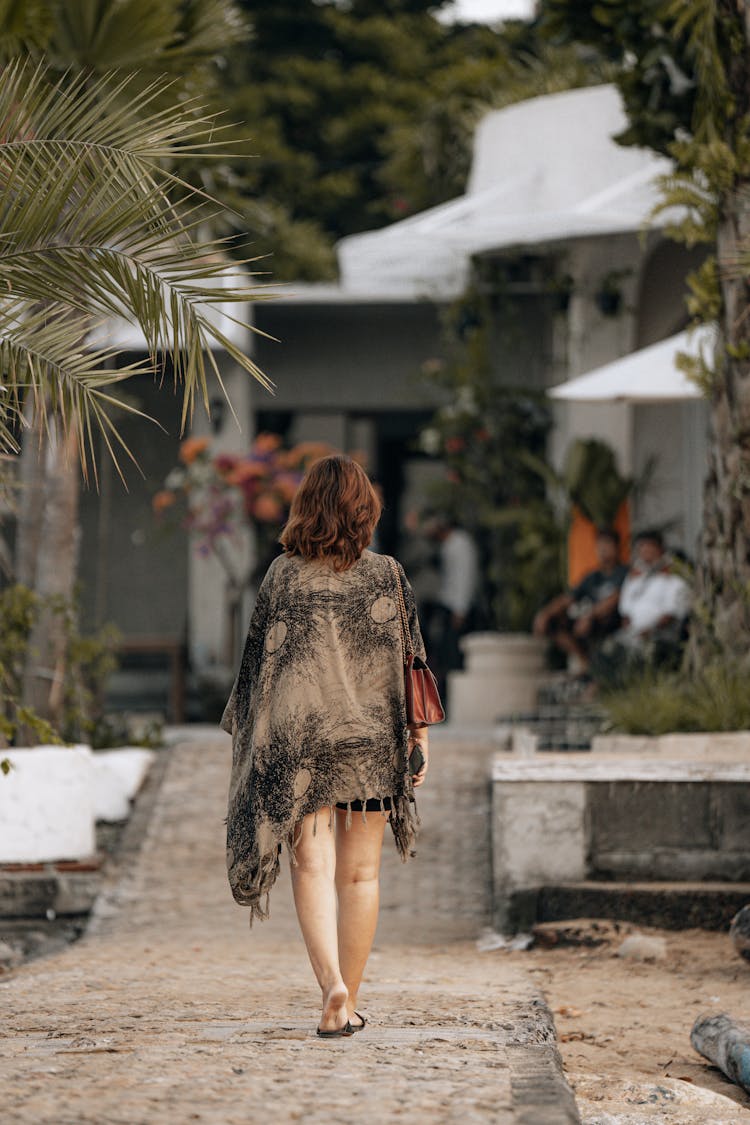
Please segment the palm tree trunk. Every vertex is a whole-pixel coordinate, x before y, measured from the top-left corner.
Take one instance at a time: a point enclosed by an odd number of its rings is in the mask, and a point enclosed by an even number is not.
[[[718,254],[723,304],[723,317],[718,352],[724,363],[718,372],[711,402],[709,464],[704,494],[704,515],[698,577],[698,601],[692,658],[698,666],[719,652],[747,660],[747,638],[750,633],[750,283],[737,273],[739,247],[750,245],[750,184],[739,185],[726,202],[718,237]]]
[[[44,463],[44,504],[37,545],[34,589],[44,603],[31,635],[23,688],[24,703],[56,726],[61,721],[67,656],[67,614],[71,611],[77,569],[80,535],[78,513],[80,478],[77,444],[73,426],[65,435],[58,420],[51,425]]]
[[[28,427],[25,431],[19,461],[19,491],[16,527],[15,562],[15,581],[31,589],[35,588],[44,509],[46,477],[45,470],[47,437],[43,426],[32,418],[31,409],[28,403],[25,410],[25,417]]]

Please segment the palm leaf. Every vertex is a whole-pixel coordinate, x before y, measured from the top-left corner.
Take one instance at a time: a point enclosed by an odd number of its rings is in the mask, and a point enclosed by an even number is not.
[[[103,391],[107,384],[146,371],[161,373],[168,355],[183,395],[182,426],[191,418],[197,396],[208,407],[208,379],[220,376],[211,348],[223,348],[237,364],[269,390],[271,383],[219,325],[219,312],[266,296],[246,275],[253,260],[228,265],[226,243],[195,238],[218,205],[168,172],[163,161],[187,153],[204,159],[216,149],[214,118],[196,117],[193,106],[148,110],[158,86],[133,106],[127,96],[129,80],[109,76],[89,84],[77,79],[51,83],[44,68],[15,63],[7,68],[0,89],[0,241],[3,247],[0,274],[4,304],[0,300],[0,346],[7,392],[0,404],[0,445],[7,445],[25,393],[33,395],[38,411],[58,410],[66,424],[81,426],[79,447],[85,464],[93,423],[119,442],[107,411],[112,404]],[[93,360],[82,347],[91,319],[122,317],[139,326],[146,342],[150,363],[118,368],[111,365],[115,353],[104,344]],[[173,198],[176,184],[183,194],[179,204]],[[244,324],[239,315],[228,320]]]

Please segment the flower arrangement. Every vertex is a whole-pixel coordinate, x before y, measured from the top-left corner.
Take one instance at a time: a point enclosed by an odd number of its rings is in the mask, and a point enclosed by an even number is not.
[[[312,462],[333,451],[327,444],[306,441],[287,450],[279,434],[259,433],[245,454],[212,453],[210,438],[191,437],[182,442],[179,451],[180,464],[170,471],[162,488],[153,495],[152,506],[157,519],[164,520],[170,515],[179,515],[181,526],[193,534],[197,554],[216,558],[226,573],[227,633],[227,661],[232,664],[241,631],[241,609],[243,594],[265,571],[278,549],[277,542],[280,529],[287,519],[292,499],[305,472]],[[237,560],[237,554],[228,548],[241,529],[252,527],[255,533],[254,561],[244,570]]]
[[[223,542],[235,536],[241,526],[254,526],[265,538],[274,537],[287,518],[291,501],[306,470],[313,461],[332,451],[325,443],[305,442],[285,450],[280,435],[260,432],[247,452],[242,454],[212,453],[210,438],[190,437],[180,445],[179,456],[180,464],[168,474],[162,489],[153,496],[153,509],[157,516],[162,516],[174,506],[181,505],[184,509],[182,525],[196,536],[196,550],[203,556],[214,554],[221,558]]]

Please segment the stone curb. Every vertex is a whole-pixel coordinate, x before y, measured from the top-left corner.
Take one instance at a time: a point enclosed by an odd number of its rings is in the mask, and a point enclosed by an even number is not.
[[[122,833],[114,862],[107,870],[98,895],[93,905],[84,934],[84,939],[105,932],[118,913],[121,906],[128,896],[128,891],[138,857],[147,840],[152,819],[169,765],[173,746],[159,750],[136,798],[133,810]]]
[[[561,1056],[557,1045],[556,1030],[552,1014],[543,998],[537,995],[530,1005],[524,1005],[524,1034],[521,1042],[510,1042],[506,1049],[510,1072],[513,1110],[518,1125],[581,1125],[581,1120],[572,1091],[565,1076]]]

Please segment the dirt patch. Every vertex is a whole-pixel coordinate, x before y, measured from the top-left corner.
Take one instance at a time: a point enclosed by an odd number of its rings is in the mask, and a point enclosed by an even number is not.
[[[693,1050],[688,1036],[698,1014],[722,1012],[747,1017],[750,1010],[750,966],[737,956],[727,935],[694,930],[679,932],[585,920],[565,924],[568,934],[580,933],[581,944],[551,943],[522,952],[498,953],[524,965],[543,991],[554,1014],[566,1072],[577,1097],[583,1121],[591,1125],[634,1125],[656,1121],[681,1125],[750,1121],[750,1098]],[[637,932],[663,939],[667,954],[660,960],[649,961],[621,958],[616,953],[626,936]]]

